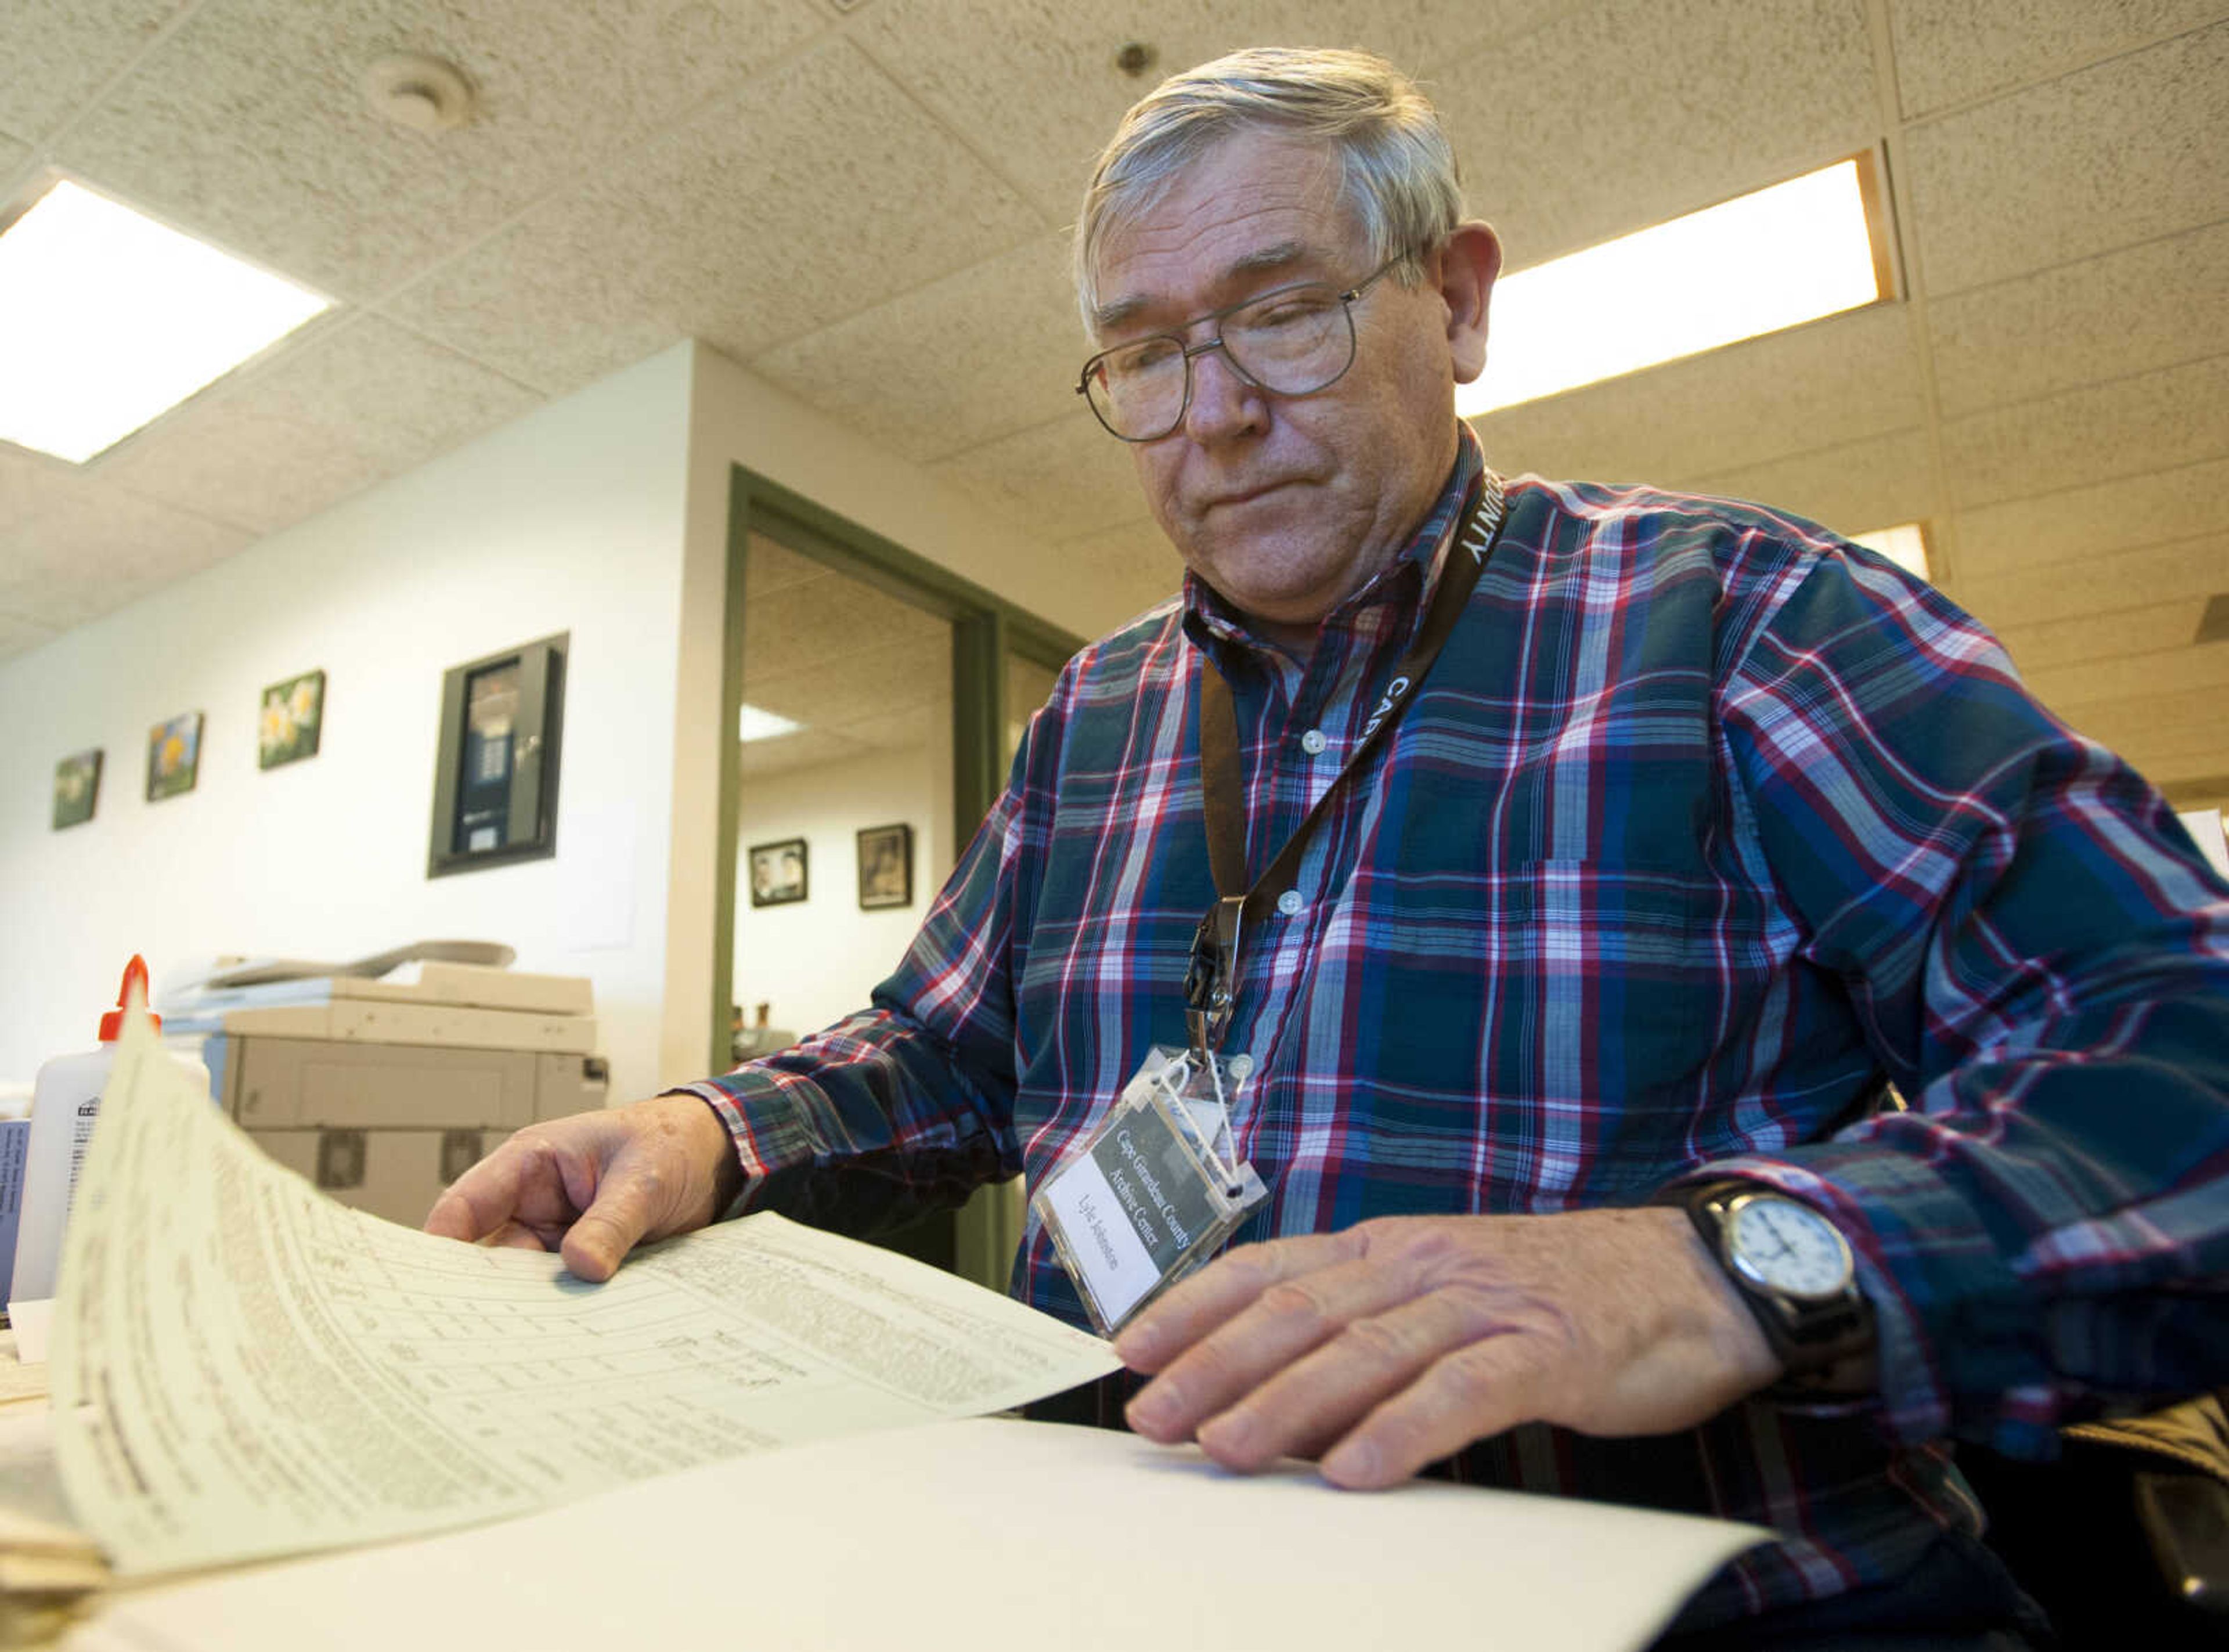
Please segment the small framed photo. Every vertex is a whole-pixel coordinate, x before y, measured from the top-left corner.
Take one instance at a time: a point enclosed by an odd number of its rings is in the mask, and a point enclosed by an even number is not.
[[[204,714],[196,711],[180,715],[151,729],[146,787],[147,801],[158,800],[193,790],[196,783]]]
[[[444,677],[427,872],[431,877],[555,855],[563,701],[570,633],[559,633],[451,668]]]
[[[896,824],[860,830],[857,834],[858,906],[863,910],[909,907],[912,901],[912,830],[909,825]]]
[[[54,781],[52,826],[55,831],[89,821],[95,813],[104,753],[99,749],[67,756],[57,763]]]
[[[326,673],[319,669],[269,686],[262,691],[259,720],[258,750],[259,766],[265,770],[317,755],[319,746]]]
[[[808,897],[807,844],[802,837],[750,846],[748,852],[751,904],[755,908],[803,902]]]

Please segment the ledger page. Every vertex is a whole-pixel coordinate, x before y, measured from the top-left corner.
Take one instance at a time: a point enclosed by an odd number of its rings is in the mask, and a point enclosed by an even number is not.
[[[761,1213],[639,1252],[603,1285],[578,1282],[554,1255],[468,1245],[419,1233],[338,1205],[260,1152],[158,1049],[134,1016],[105,1094],[65,1246],[50,1363],[57,1454],[69,1507],[123,1576],[148,1574],[440,1530],[533,1509],[694,1465],[793,1442],[992,1411],[1095,1379],[1117,1366],[1107,1344],[994,1294],[909,1260]]]

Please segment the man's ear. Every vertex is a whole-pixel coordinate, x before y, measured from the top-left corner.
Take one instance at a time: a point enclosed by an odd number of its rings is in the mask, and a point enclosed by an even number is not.
[[[1488,308],[1492,289],[1501,268],[1500,241],[1491,226],[1479,220],[1460,223],[1439,250],[1439,287],[1448,309],[1447,331],[1453,359],[1453,376],[1457,383],[1471,382],[1482,372],[1486,359]]]

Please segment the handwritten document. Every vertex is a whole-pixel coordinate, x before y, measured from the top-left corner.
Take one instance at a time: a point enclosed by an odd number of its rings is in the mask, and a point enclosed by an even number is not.
[[[602,1286],[575,1281],[556,1257],[439,1240],[337,1205],[263,1154],[168,1060],[134,1016],[106,1092],[64,1250],[50,1360],[57,1459],[71,1510],[126,1578],[444,1530],[540,1507],[775,1445],[996,1411],[1096,1378],[1117,1366],[1106,1344],[980,1288],[885,1252],[759,1214],[639,1253]]]

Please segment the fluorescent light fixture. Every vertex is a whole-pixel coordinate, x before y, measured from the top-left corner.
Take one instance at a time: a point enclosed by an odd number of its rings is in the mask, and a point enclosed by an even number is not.
[[[1852,541],[1878,552],[1922,579],[1931,579],[1924,527],[1921,523],[1909,523],[1853,536]]]
[[[1876,247],[1867,210],[1869,157],[1857,157],[1797,178],[1506,276],[1493,292],[1487,364],[1480,380],[1457,388],[1457,412],[1466,419],[1872,304],[1886,292],[1886,247]]]
[[[331,306],[331,300],[241,261],[65,179],[57,183],[0,236],[0,438],[79,464],[103,451]]]
[[[745,703],[741,705],[739,721],[739,740],[744,742],[778,738],[800,730],[805,725],[798,722]]]

